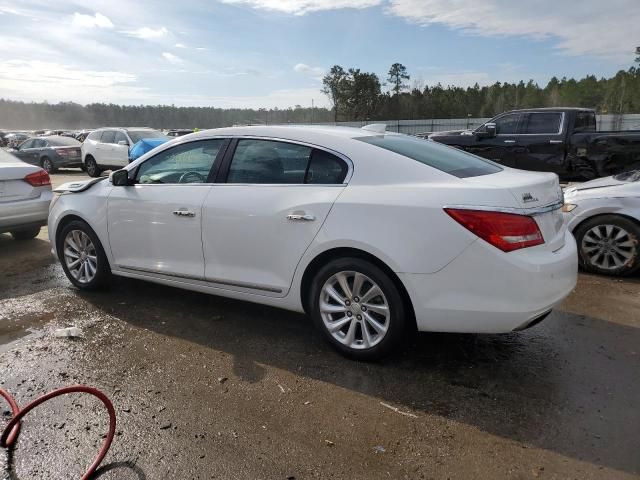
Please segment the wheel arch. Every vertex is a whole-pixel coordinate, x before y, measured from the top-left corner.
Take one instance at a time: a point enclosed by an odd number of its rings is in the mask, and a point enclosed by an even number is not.
[[[601,212],[588,217],[583,219],[573,227],[571,231],[574,236],[576,231],[583,225],[587,222],[599,217],[608,216],[617,216],[625,219],[630,221],[638,227],[640,228],[640,220],[624,213],[614,212]]]
[[[110,268],[111,266],[110,258],[105,249],[105,245],[102,238],[100,236],[88,221],[84,218],[74,213],[69,213],[63,217],[58,221],[56,226],[54,239],[55,243],[56,252],[59,258],[59,251],[58,247],[59,235],[63,228],[70,223],[74,221],[80,221],[87,225],[88,227],[99,240],[102,248],[105,252],[105,256]]]
[[[391,268],[386,263],[376,256],[362,249],[350,247],[335,247],[324,251],[315,256],[307,265],[301,279],[300,288],[300,301],[305,312],[309,313],[309,293],[312,281],[316,273],[328,262],[340,258],[353,257],[368,261],[375,265],[386,273],[398,289],[403,300],[412,328],[417,329],[415,314],[411,298],[405,286],[401,280]]]

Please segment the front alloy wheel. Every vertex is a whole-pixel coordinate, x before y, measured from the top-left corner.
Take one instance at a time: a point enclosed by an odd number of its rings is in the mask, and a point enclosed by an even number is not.
[[[598,273],[621,276],[628,275],[640,269],[640,260],[638,256],[640,252],[640,227],[627,218],[615,215],[604,215],[588,220],[576,229],[576,237],[579,249],[580,263],[586,270]]]
[[[79,220],[73,220],[63,227],[58,233],[56,242],[58,254],[67,278],[77,287],[84,290],[94,290],[107,284],[111,277],[111,273],[108,261],[98,237],[88,224]]]
[[[310,289],[308,306],[312,317],[316,326],[336,349],[345,355],[358,360],[376,360],[388,354],[400,344],[404,337],[404,333],[407,322],[405,316],[405,305],[397,286],[389,275],[375,264],[360,258],[339,258],[328,263],[316,273]]]
[[[71,274],[79,283],[86,284],[90,282],[94,279],[97,272],[97,254],[96,249],[89,236],[83,230],[73,230],[67,233],[64,242],[64,260],[68,270]]]

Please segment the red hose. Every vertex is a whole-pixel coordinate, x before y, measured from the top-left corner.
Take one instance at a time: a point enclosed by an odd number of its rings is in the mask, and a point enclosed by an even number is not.
[[[80,385],[76,385],[58,389],[37,398],[22,409],[20,409],[11,395],[3,389],[0,389],[0,394],[9,404],[13,413],[13,417],[0,436],[0,447],[5,448],[12,446],[17,439],[20,429],[20,422],[22,418],[34,408],[50,399],[69,393],[87,393],[96,397],[102,401],[108,412],[110,422],[108,434],[97,456],[87,471],[81,478],[83,480],[89,480],[100,464],[106,455],[110,447],[114,437],[116,425],[116,419],[115,410],[112,403],[107,396],[96,388]]]

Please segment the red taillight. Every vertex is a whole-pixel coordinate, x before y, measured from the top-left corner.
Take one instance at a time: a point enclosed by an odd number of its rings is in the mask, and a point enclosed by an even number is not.
[[[40,170],[30,174],[24,177],[24,180],[32,186],[37,187],[42,186],[51,185],[49,174],[44,170]]]
[[[71,154],[71,150],[67,149],[57,149],[56,152],[61,156],[68,156]]]
[[[463,226],[487,242],[505,252],[509,252],[528,247],[543,244],[544,239],[535,219],[530,216],[489,211],[444,208],[446,213]]]

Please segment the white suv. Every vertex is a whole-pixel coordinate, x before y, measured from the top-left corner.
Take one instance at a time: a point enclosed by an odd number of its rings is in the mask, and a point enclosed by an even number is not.
[[[82,156],[82,161],[85,169],[90,176],[97,177],[105,170],[124,168],[129,162],[129,148],[143,138],[152,138],[165,137],[160,131],[149,128],[140,128],[104,128],[98,129],[90,133],[81,146]]]

